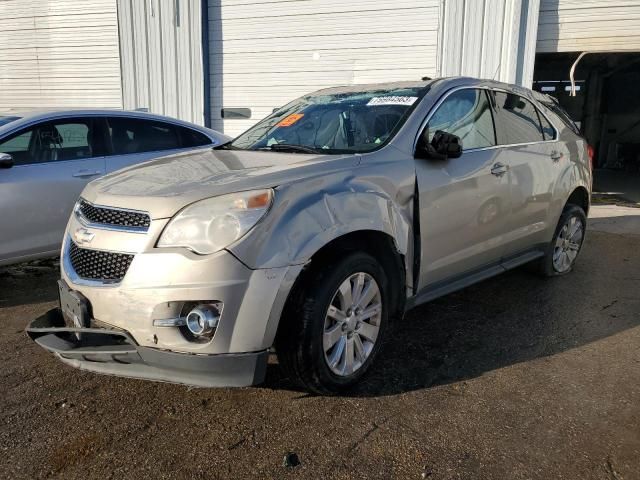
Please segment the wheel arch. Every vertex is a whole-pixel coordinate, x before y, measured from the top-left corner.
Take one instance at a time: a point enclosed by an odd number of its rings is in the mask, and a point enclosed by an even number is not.
[[[335,238],[314,253],[301,275],[314,268],[314,263],[330,261],[340,258],[352,252],[361,252],[368,253],[380,263],[388,278],[392,297],[391,302],[393,309],[390,313],[391,320],[403,314],[406,298],[406,272],[405,255],[398,249],[394,238],[385,232],[374,230],[357,230]]]
[[[570,204],[575,205],[581,207],[587,216],[589,211],[590,205],[590,195],[588,190],[583,186],[577,186],[571,193],[567,199],[565,203],[565,207]]]
[[[300,296],[307,280],[313,276],[316,266],[327,262],[331,262],[343,257],[352,252],[363,252],[367,253],[379,261],[389,280],[392,310],[388,313],[390,321],[403,315],[406,302],[406,278],[404,256],[396,247],[393,237],[383,232],[375,230],[357,230],[335,238],[317,250],[299,271],[288,293],[282,309],[282,315],[285,315],[287,310]],[[279,324],[275,335],[279,330]]]

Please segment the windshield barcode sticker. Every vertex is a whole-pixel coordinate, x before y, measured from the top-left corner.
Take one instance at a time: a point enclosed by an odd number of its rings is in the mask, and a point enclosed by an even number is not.
[[[367,104],[367,106],[394,105],[401,105],[410,106],[414,104],[418,97],[412,96],[385,96],[383,97],[373,97]]]

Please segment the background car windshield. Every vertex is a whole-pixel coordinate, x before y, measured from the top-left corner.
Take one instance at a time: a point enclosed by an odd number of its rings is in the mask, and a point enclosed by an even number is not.
[[[419,87],[383,89],[333,94],[325,94],[321,92],[300,98],[280,109],[238,137],[230,144],[230,148],[249,149],[272,149],[275,144],[295,145],[328,153],[357,152],[367,152],[379,148],[392,138],[425,93],[426,87]]]
[[[20,119],[20,117],[10,116],[0,116],[0,126],[2,126],[14,121]]]

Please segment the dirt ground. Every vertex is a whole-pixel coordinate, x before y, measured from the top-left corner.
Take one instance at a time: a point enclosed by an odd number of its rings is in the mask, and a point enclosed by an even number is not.
[[[566,277],[546,281],[520,269],[440,299],[412,311],[404,321],[397,323],[372,375],[358,390],[345,397],[317,397],[295,390],[272,364],[264,386],[242,389],[200,389],[95,375],[67,367],[30,341],[22,331],[30,320],[56,305],[57,267],[50,265],[0,270],[0,478],[159,478],[458,479],[640,479],[640,231],[620,228],[626,217],[599,213],[574,272]],[[297,454],[299,465],[285,468],[283,458],[288,451]]]

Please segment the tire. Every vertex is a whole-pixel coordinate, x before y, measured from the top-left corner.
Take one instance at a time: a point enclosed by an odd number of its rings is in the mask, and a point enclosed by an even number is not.
[[[552,240],[548,246],[544,256],[539,261],[537,268],[538,273],[547,277],[552,277],[565,275],[571,272],[574,266],[584,241],[587,223],[586,216],[583,209],[578,206],[569,204],[565,207],[563,211],[557,226]],[[571,233],[571,230],[564,230],[574,228],[580,228],[579,240],[575,235],[569,239],[574,245],[568,247],[567,240],[562,239],[567,232]],[[560,261],[559,257],[565,258],[564,262]]]
[[[276,341],[276,350],[281,367],[290,379],[309,391],[321,394],[334,394],[344,392],[360,381],[370,368],[381,347],[388,324],[390,288],[387,276],[382,267],[372,256],[364,253],[351,253],[344,257],[321,265],[306,272],[292,293],[281,320]],[[349,295],[357,296],[357,287],[363,285],[360,298],[363,302],[351,311],[347,307]],[[347,285],[353,286],[352,290],[347,296],[340,293],[341,286],[346,293]],[[368,297],[375,295],[369,302]],[[352,362],[349,369],[349,357]]]

